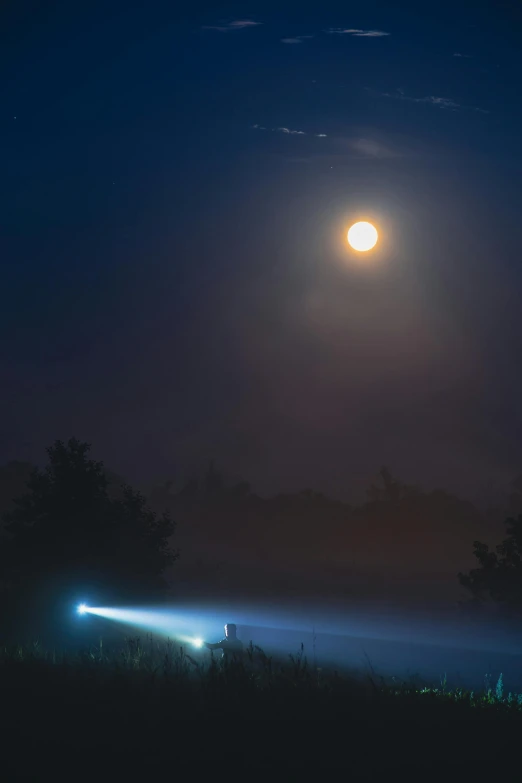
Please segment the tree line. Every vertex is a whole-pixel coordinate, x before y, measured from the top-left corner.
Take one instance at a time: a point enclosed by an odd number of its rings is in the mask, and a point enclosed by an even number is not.
[[[0,584],[4,595],[17,605],[44,585],[97,584],[108,590],[111,586],[140,596],[157,594],[168,587],[167,575],[180,553],[171,544],[177,527],[169,512],[159,512],[151,508],[143,494],[123,482],[115,493],[103,463],[90,458],[90,445],[73,438],[66,443],[57,441],[47,449],[47,463],[44,469],[32,469],[22,494],[13,500],[12,507],[2,515],[2,533],[0,537]],[[522,515],[505,520],[506,538],[493,549],[478,540],[473,543],[473,553],[478,565],[465,573],[457,573],[458,582],[470,595],[470,606],[479,608],[489,602],[514,615],[522,613]],[[197,496],[215,498],[224,494],[237,499],[254,498],[250,485],[242,482],[227,489],[220,474],[211,466],[203,481],[189,481],[178,494],[187,502]],[[420,487],[399,482],[387,468],[381,468],[379,482],[368,488],[368,503],[375,504],[414,503],[421,493]],[[323,495],[308,490],[301,495],[309,504],[328,502]]]

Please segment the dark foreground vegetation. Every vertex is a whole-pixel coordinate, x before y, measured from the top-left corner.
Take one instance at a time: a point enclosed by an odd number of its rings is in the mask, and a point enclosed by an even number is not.
[[[194,767],[195,780],[212,768],[217,775],[225,757],[245,771],[264,763],[276,763],[283,769],[298,771],[306,763],[318,762],[322,768],[351,770],[356,780],[369,779],[380,771],[423,769],[424,780],[444,759],[451,764],[446,776],[451,781],[464,764],[469,774],[479,762],[482,770],[495,759],[510,736],[522,729],[522,696],[504,692],[502,677],[481,693],[447,689],[443,681],[436,687],[382,680],[370,671],[365,676],[324,670],[310,665],[302,649],[294,656],[276,661],[250,645],[241,661],[224,663],[218,658],[197,658],[172,643],[158,644],[151,639],[130,639],[122,649],[108,651],[101,645],[74,654],[43,650],[38,644],[2,649],[0,656],[0,687],[4,768],[8,779],[43,779],[47,770],[55,773],[71,764],[80,766],[71,777],[80,780],[90,764],[99,770],[98,780],[108,779],[110,764],[115,764],[122,779],[143,764],[151,772]],[[253,724],[270,718],[270,741],[259,737],[267,730]],[[511,757],[506,756],[502,762],[505,769]],[[340,730],[342,740],[334,740]],[[482,735],[488,744],[480,745]],[[312,733],[312,744],[305,738]]]
[[[341,771],[347,780],[372,780],[383,773],[400,780],[411,767],[417,779],[474,780],[501,773],[505,779],[519,779],[517,744],[522,726],[522,697],[505,691],[501,676],[480,693],[410,682],[384,681],[369,670],[365,676],[322,669],[308,663],[303,651],[283,660],[274,660],[257,648],[248,648],[242,661],[228,664],[170,644],[159,646],[149,639],[128,641],[123,648],[100,646],[76,653],[55,651],[52,647],[9,645],[0,650],[0,780],[131,780],[159,775],[177,780],[218,780],[231,776],[259,780],[309,780],[312,772],[322,782],[325,772]],[[172,546],[176,525],[168,512],[153,511],[142,494],[125,485],[112,491],[102,463],[89,459],[89,445],[72,439],[67,444],[57,441],[48,451],[48,466],[31,474],[25,491],[4,515],[0,543],[0,632],[2,641],[32,638],[64,639],[62,603],[70,604],[73,595],[100,595],[104,605],[123,603],[161,604],[159,596],[168,590],[171,571],[177,569],[178,551]],[[508,519],[508,536],[494,551],[477,541],[474,549],[479,567],[459,576],[461,583],[471,593],[474,612],[488,599],[505,608],[519,621],[522,602],[522,519]],[[418,501],[418,492],[402,487],[383,471],[383,490],[374,490],[371,500],[388,515]],[[372,529],[381,551],[387,553],[387,538]],[[210,495],[221,509],[223,491],[214,489]],[[234,541],[233,530],[220,530],[223,540]],[[306,505],[315,504],[315,496],[305,495]],[[259,499],[247,497],[248,503],[257,508]],[[223,507],[229,517],[229,501]]]

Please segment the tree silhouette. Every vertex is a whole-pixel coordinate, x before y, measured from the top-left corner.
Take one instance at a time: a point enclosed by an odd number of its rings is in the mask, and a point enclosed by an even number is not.
[[[177,559],[177,553],[170,548],[169,541],[175,526],[168,514],[159,515],[149,509],[143,496],[125,484],[116,498],[108,494],[108,480],[102,463],[89,458],[90,445],[71,438],[67,444],[57,440],[47,451],[49,463],[44,470],[34,470],[28,482],[26,494],[15,501],[15,508],[4,514],[5,531],[3,567],[5,581],[17,590],[37,585],[44,581],[59,578],[105,582],[154,590],[163,585],[165,569]]]
[[[496,547],[496,551],[492,552],[487,545],[478,541],[474,541],[474,554],[479,563],[479,567],[470,570],[467,574],[459,573],[458,578],[461,585],[470,591],[475,601],[480,602],[490,599],[510,612],[522,613],[522,515],[517,518],[508,518],[505,522],[508,536]]]
[[[414,485],[407,485],[394,478],[388,468],[384,466],[380,470],[378,475],[381,480],[382,486],[372,484],[367,490],[367,497],[370,502],[396,502],[408,497],[418,496],[421,492],[420,488]]]
[[[13,498],[21,495],[26,491],[27,483],[34,469],[34,465],[28,462],[12,461],[0,467],[0,519],[4,513],[13,509],[14,505]]]

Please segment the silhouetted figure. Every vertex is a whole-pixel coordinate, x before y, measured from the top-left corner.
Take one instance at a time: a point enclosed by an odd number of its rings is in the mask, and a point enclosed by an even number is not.
[[[237,637],[237,629],[235,624],[229,624],[224,625],[225,636],[222,640],[216,643],[210,643],[206,642],[205,645],[209,650],[222,650],[222,659],[229,660],[238,657],[243,653],[243,644]]]

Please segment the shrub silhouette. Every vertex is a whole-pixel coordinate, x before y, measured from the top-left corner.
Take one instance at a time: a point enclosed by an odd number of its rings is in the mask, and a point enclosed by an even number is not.
[[[90,445],[73,438],[66,443],[57,440],[47,451],[48,463],[44,470],[34,470],[28,482],[26,493],[15,501],[13,509],[3,515],[4,529],[2,567],[4,584],[15,594],[23,593],[54,581],[119,584],[120,588],[134,586],[141,593],[163,587],[165,570],[178,556],[168,542],[176,527],[168,514],[158,514],[148,508],[144,497],[127,485],[122,486],[118,498],[108,494],[108,480],[102,463],[89,458]]]
[[[522,613],[522,515],[517,518],[508,518],[505,523],[508,536],[496,547],[496,551],[491,551],[487,545],[478,541],[474,541],[474,554],[479,563],[478,567],[470,570],[467,574],[462,573],[458,574],[460,584],[471,592],[474,601],[479,603],[489,599],[498,604],[510,613],[518,614]]]

